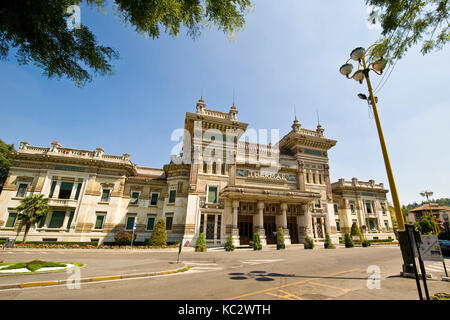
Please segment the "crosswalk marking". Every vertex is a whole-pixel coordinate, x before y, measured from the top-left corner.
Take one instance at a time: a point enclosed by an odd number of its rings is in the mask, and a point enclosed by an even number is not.
[[[242,263],[250,265],[257,265],[261,264],[277,262],[282,261],[284,261],[284,259],[271,259],[273,260],[268,259],[266,260],[250,260],[242,261]]]
[[[192,273],[206,272],[222,270],[223,268],[217,265],[219,264],[215,263],[209,262],[189,261],[183,261],[186,265],[190,265],[193,267],[187,272]]]

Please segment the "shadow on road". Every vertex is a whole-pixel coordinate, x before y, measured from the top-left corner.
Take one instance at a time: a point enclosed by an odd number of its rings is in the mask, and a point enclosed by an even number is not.
[[[247,273],[229,273],[230,280],[246,280],[253,279],[257,281],[273,281],[277,278],[300,278],[311,279],[315,278],[320,279],[329,279],[352,280],[362,280],[367,281],[367,277],[350,277],[328,276],[315,276],[290,274],[274,273],[268,273],[265,271],[255,270],[257,271],[251,271]]]

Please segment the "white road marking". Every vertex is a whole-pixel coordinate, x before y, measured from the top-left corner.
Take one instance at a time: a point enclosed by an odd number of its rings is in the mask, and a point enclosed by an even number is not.
[[[250,265],[257,265],[261,264],[277,262],[282,261],[284,261],[284,259],[274,259],[272,260],[250,260],[242,261],[242,263]]]

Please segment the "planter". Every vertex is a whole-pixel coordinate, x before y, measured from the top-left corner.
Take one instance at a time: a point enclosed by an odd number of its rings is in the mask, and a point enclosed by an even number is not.
[[[277,244],[277,250],[285,249],[285,244]]]

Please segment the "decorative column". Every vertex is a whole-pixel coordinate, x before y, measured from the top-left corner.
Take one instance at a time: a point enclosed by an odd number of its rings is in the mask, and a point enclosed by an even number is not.
[[[302,160],[298,160],[298,165],[297,182],[297,186],[300,191],[305,191],[305,174],[304,163]]]
[[[304,236],[314,237],[313,230],[312,218],[311,213],[309,209],[309,205],[308,204],[304,204],[302,205],[302,209],[304,216],[304,223],[303,221],[304,235],[302,236],[306,237]]]
[[[61,180],[57,180],[57,182],[53,193],[52,198],[58,198],[59,196],[60,189],[62,182]]]
[[[67,229],[67,225],[71,210],[66,210],[62,226],[61,228],[63,229]]]
[[[215,217],[214,232],[214,244],[218,243],[217,242],[217,233],[218,221],[218,217],[219,215],[218,214],[214,215]]]
[[[266,239],[264,227],[264,220],[263,216],[264,208],[264,202],[262,201],[258,201],[257,205],[258,211],[258,223],[256,228],[258,233],[260,234],[261,242],[262,245],[266,245],[267,244]]]
[[[287,219],[287,207],[288,207],[287,203],[281,203],[282,220],[282,224],[281,226],[283,229],[285,245],[290,245],[291,243],[288,226]]]
[[[232,232],[233,244],[236,246],[240,245],[240,241],[238,225],[238,216],[239,200],[233,200],[232,205],[233,209],[232,222]]]
[[[73,200],[75,199],[77,188],[79,183],[75,182],[74,184],[73,182],[72,191],[71,189],[70,199]]]

